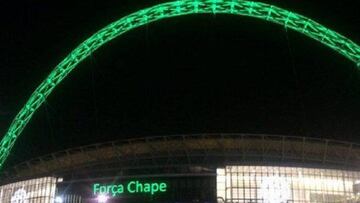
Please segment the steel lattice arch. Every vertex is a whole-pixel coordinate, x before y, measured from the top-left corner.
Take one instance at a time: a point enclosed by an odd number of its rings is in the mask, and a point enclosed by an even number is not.
[[[355,63],[360,68],[360,46],[338,33],[306,17],[290,11],[271,5],[263,3],[241,0],[181,0],[161,4],[135,12],[112,23],[91,36],[71,52],[66,58],[61,61],[40,85],[36,89],[14,119],[5,135],[0,142],[0,170],[2,167],[17,139],[36,111],[54,89],[77,65],[100,47],[115,38],[131,30],[143,25],[166,18],[192,14],[228,14],[252,17],[279,24],[289,29],[296,31],[316,40],[336,51]]]

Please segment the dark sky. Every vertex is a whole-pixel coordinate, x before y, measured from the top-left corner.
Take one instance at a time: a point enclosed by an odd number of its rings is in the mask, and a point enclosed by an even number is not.
[[[171,134],[230,132],[280,134],[360,141],[360,75],[354,64],[332,50],[311,39],[292,31],[287,31],[281,26],[246,17],[223,15],[194,15],[163,20],[134,30],[116,39],[102,48],[81,64],[53,93],[35,115],[18,140],[10,157],[8,165],[40,155],[76,146],[125,138]],[[76,46],[97,30],[127,14],[163,1],[134,0],[78,1],[69,2],[61,1],[30,0],[26,1],[0,1],[1,24],[0,39],[1,48],[0,63],[0,137],[5,133],[11,121],[36,87],[56,65]],[[314,1],[284,0],[272,4],[303,14],[360,43],[360,12],[355,0],[330,2]]]

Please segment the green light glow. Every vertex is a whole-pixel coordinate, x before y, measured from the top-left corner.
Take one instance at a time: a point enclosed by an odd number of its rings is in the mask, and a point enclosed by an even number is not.
[[[360,46],[343,36],[304,16],[264,3],[241,0],[182,0],[161,4],[135,12],[116,21],[107,26],[96,33],[82,43],[69,54],[65,59],[61,61],[41,84],[37,88],[33,93],[25,105],[16,116],[0,143],[0,169],[1,169],[13,146],[16,140],[32,117],[34,113],[41,105],[53,90],[79,63],[100,47],[116,37],[137,27],[165,18],[191,14],[203,14],[207,13],[214,14],[229,14],[253,17],[285,26],[285,27],[299,32],[320,42],[338,52],[353,62],[360,68]]]
[[[138,180],[133,180],[131,181],[130,181],[126,184],[103,184],[97,183],[93,184],[93,194],[96,195],[103,194],[110,195],[114,197],[119,196],[126,193],[133,194],[137,194],[141,193],[153,195],[159,193],[163,193],[167,191],[168,187],[167,183],[161,182],[142,182]]]

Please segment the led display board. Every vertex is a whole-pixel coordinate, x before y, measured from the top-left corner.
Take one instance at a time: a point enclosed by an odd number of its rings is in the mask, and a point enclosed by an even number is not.
[[[168,184],[164,182],[148,181],[132,180],[130,180],[123,183],[111,184],[94,183],[92,187],[93,193],[95,195],[105,194],[111,196],[115,197],[116,196],[120,196],[123,194],[145,194],[154,195],[167,192],[168,188]]]

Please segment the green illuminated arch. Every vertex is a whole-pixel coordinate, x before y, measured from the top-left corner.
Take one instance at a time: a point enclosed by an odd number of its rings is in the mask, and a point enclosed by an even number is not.
[[[126,32],[138,27],[161,19],[190,14],[219,13],[247,16],[257,18],[282,25],[290,29],[297,31],[322,43],[343,55],[360,67],[360,46],[343,36],[306,17],[268,4],[243,0],[182,0],[161,4],[135,12],[112,23],[99,31],[82,43],[69,54],[66,58],[61,61],[41,84],[37,88],[12,122],[7,132],[0,143],[0,169],[1,169],[13,146],[16,140],[30,120],[32,116],[53,90],[79,63],[104,44]]]

